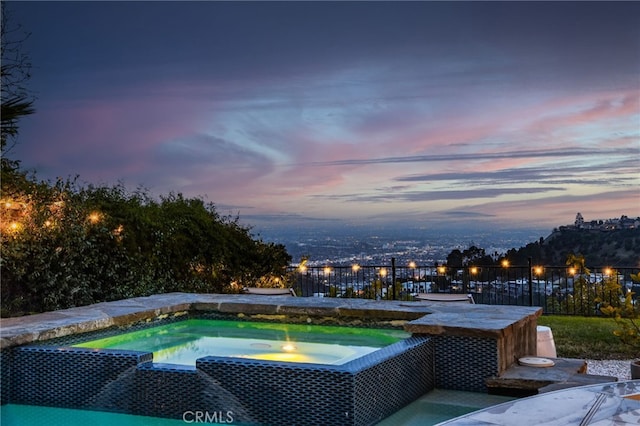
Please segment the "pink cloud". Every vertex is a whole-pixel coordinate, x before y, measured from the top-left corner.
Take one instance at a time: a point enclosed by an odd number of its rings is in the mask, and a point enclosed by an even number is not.
[[[557,130],[566,130],[576,126],[588,124],[601,123],[608,126],[612,120],[621,119],[634,120],[636,124],[640,116],[639,97],[637,93],[627,92],[615,93],[595,94],[588,98],[584,96],[573,99],[562,100],[557,107],[558,113],[552,115],[546,114],[541,114],[539,119],[535,120],[527,127],[525,131],[547,134]],[[553,110],[553,105],[549,105],[549,110]],[[563,111],[563,107],[570,110]]]
[[[58,109],[45,108],[39,114],[43,131],[37,137],[44,141],[36,158],[42,161],[57,157],[58,167],[90,181],[123,178],[130,184],[151,186],[155,192],[181,191],[188,195],[206,195],[215,202],[255,206],[259,210],[278,211],[284,207],[303,213],[310,206],[309,199],[319,194],[369,193],[388,184],[400,173],[474,170],[495,171],[537,164],[542,160],[534,158],[501,158],[483,161],[466,159],[424,164],[383,165],[355,164],[318,166],[311,163],[421,155],[468,154],[556,148],[559,141],[545,136],[553,131],[596,122],[606,123],[637,114],[637,96],[625,91],[557,96],[539,100],[524,97],[518,108],[511,100],[487,100],[485,109],[478,105],[464,106],[465,96],[432,115],[427,108],[411,110],[412,105],[389,107],[388,116],[375,109],[358,111],[354,125],[348,108],[330,110],[334,114],[343,111],[344,118],[307,123],[302,115],[306,107],[320,114],[310,99],[292,107],[287,97],[269,99],[271,81],[253,82],[240,82],[225,89],[204,84],[151,83],[141,88],[141,96],[135,99],[123,98],[81,103],[58,104]],[[488,211],[489,214],[529,214],[526,209],[507,203],[502,211]],[[282,152],[282,160],[250,147],[251,143],[263,145],[274,153]],[[634,139],[620,138],[610,144],[623,147]],[[260,106],[262,101],[275,103],[273,108]],[[563,142],[570,146],[581,143],[568,140]]]

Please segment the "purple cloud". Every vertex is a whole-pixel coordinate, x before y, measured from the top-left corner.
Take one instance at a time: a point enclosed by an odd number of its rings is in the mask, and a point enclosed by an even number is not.
[[[20,22],[33,33],[27,46],[35,66],[31,83],[38,94],[36,114],[24,120],[15,156],[47,178],[79,174],[83,180],[148,186],[156,195],[170,191],[205,196],[221,206],[235,206],[255,217],[295,217],[327,220],[431,213],[445,219],[457,211],[488,218],[517,214],[534,219],[554,221],[552,210],[565,217],[566,210],[586,211],[585,204],[608,216],[637,215],[638,176],[632,160],[638,156],[640,101],[637,86],[640,63],[639,3],[629,2],[491,3],[457,2],[274,2],[9,2]],[[589,201],[605,194],[618,194],[607,210]]]

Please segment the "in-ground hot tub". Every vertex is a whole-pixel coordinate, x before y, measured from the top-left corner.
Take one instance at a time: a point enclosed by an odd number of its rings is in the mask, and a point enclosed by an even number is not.
[[[210,418],[233,418],[235,423],[269,425],[289,424],[306,425],[363,425],[375,423],[433,389],[434,342],[427,336],[412,336],[399,330],[291,324],[239,322],[192,319],[64,346],[27,346],[16,348],[13,354],[12,403],[104,410],[151,416],[183,419],[196,413],[209,413]]]
[[[153,352],[153,362],[190,366],[195,368],[197,359],[208,356],[227,357],[286,362],[340,365],[412,336],[402,330],[346,327],[237,321],[202,319],[190,319],[182,321],[94,340],[73,345],[79,347],[98,349],[111,349]]]

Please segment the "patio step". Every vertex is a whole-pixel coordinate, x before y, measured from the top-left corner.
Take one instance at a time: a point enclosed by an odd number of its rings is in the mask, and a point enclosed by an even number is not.
[[[551,367],[533,367],[520,365],[516,363],[498,376],[488,378],[485,382],[490,394],[523,397],[551,391],[579,386],[604,383],[618,381],[617,377],[586,374],[587,368],[586,361],[577,359],[549,358],[556,364]]]

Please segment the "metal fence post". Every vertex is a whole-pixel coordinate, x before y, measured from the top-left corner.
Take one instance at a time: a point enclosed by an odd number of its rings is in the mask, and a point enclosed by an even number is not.
[[[392,289],[391,287],[392,295],[392,300],[396,299],[395,291],[396,275],[396,261],[395,257],[391,257],[392,281]]]
[[[529,297],[529,306],[533,306],[533,293],[532,272],[532,257],[529,257],[528,260],[528,269],[529,267],[528,276]]]

